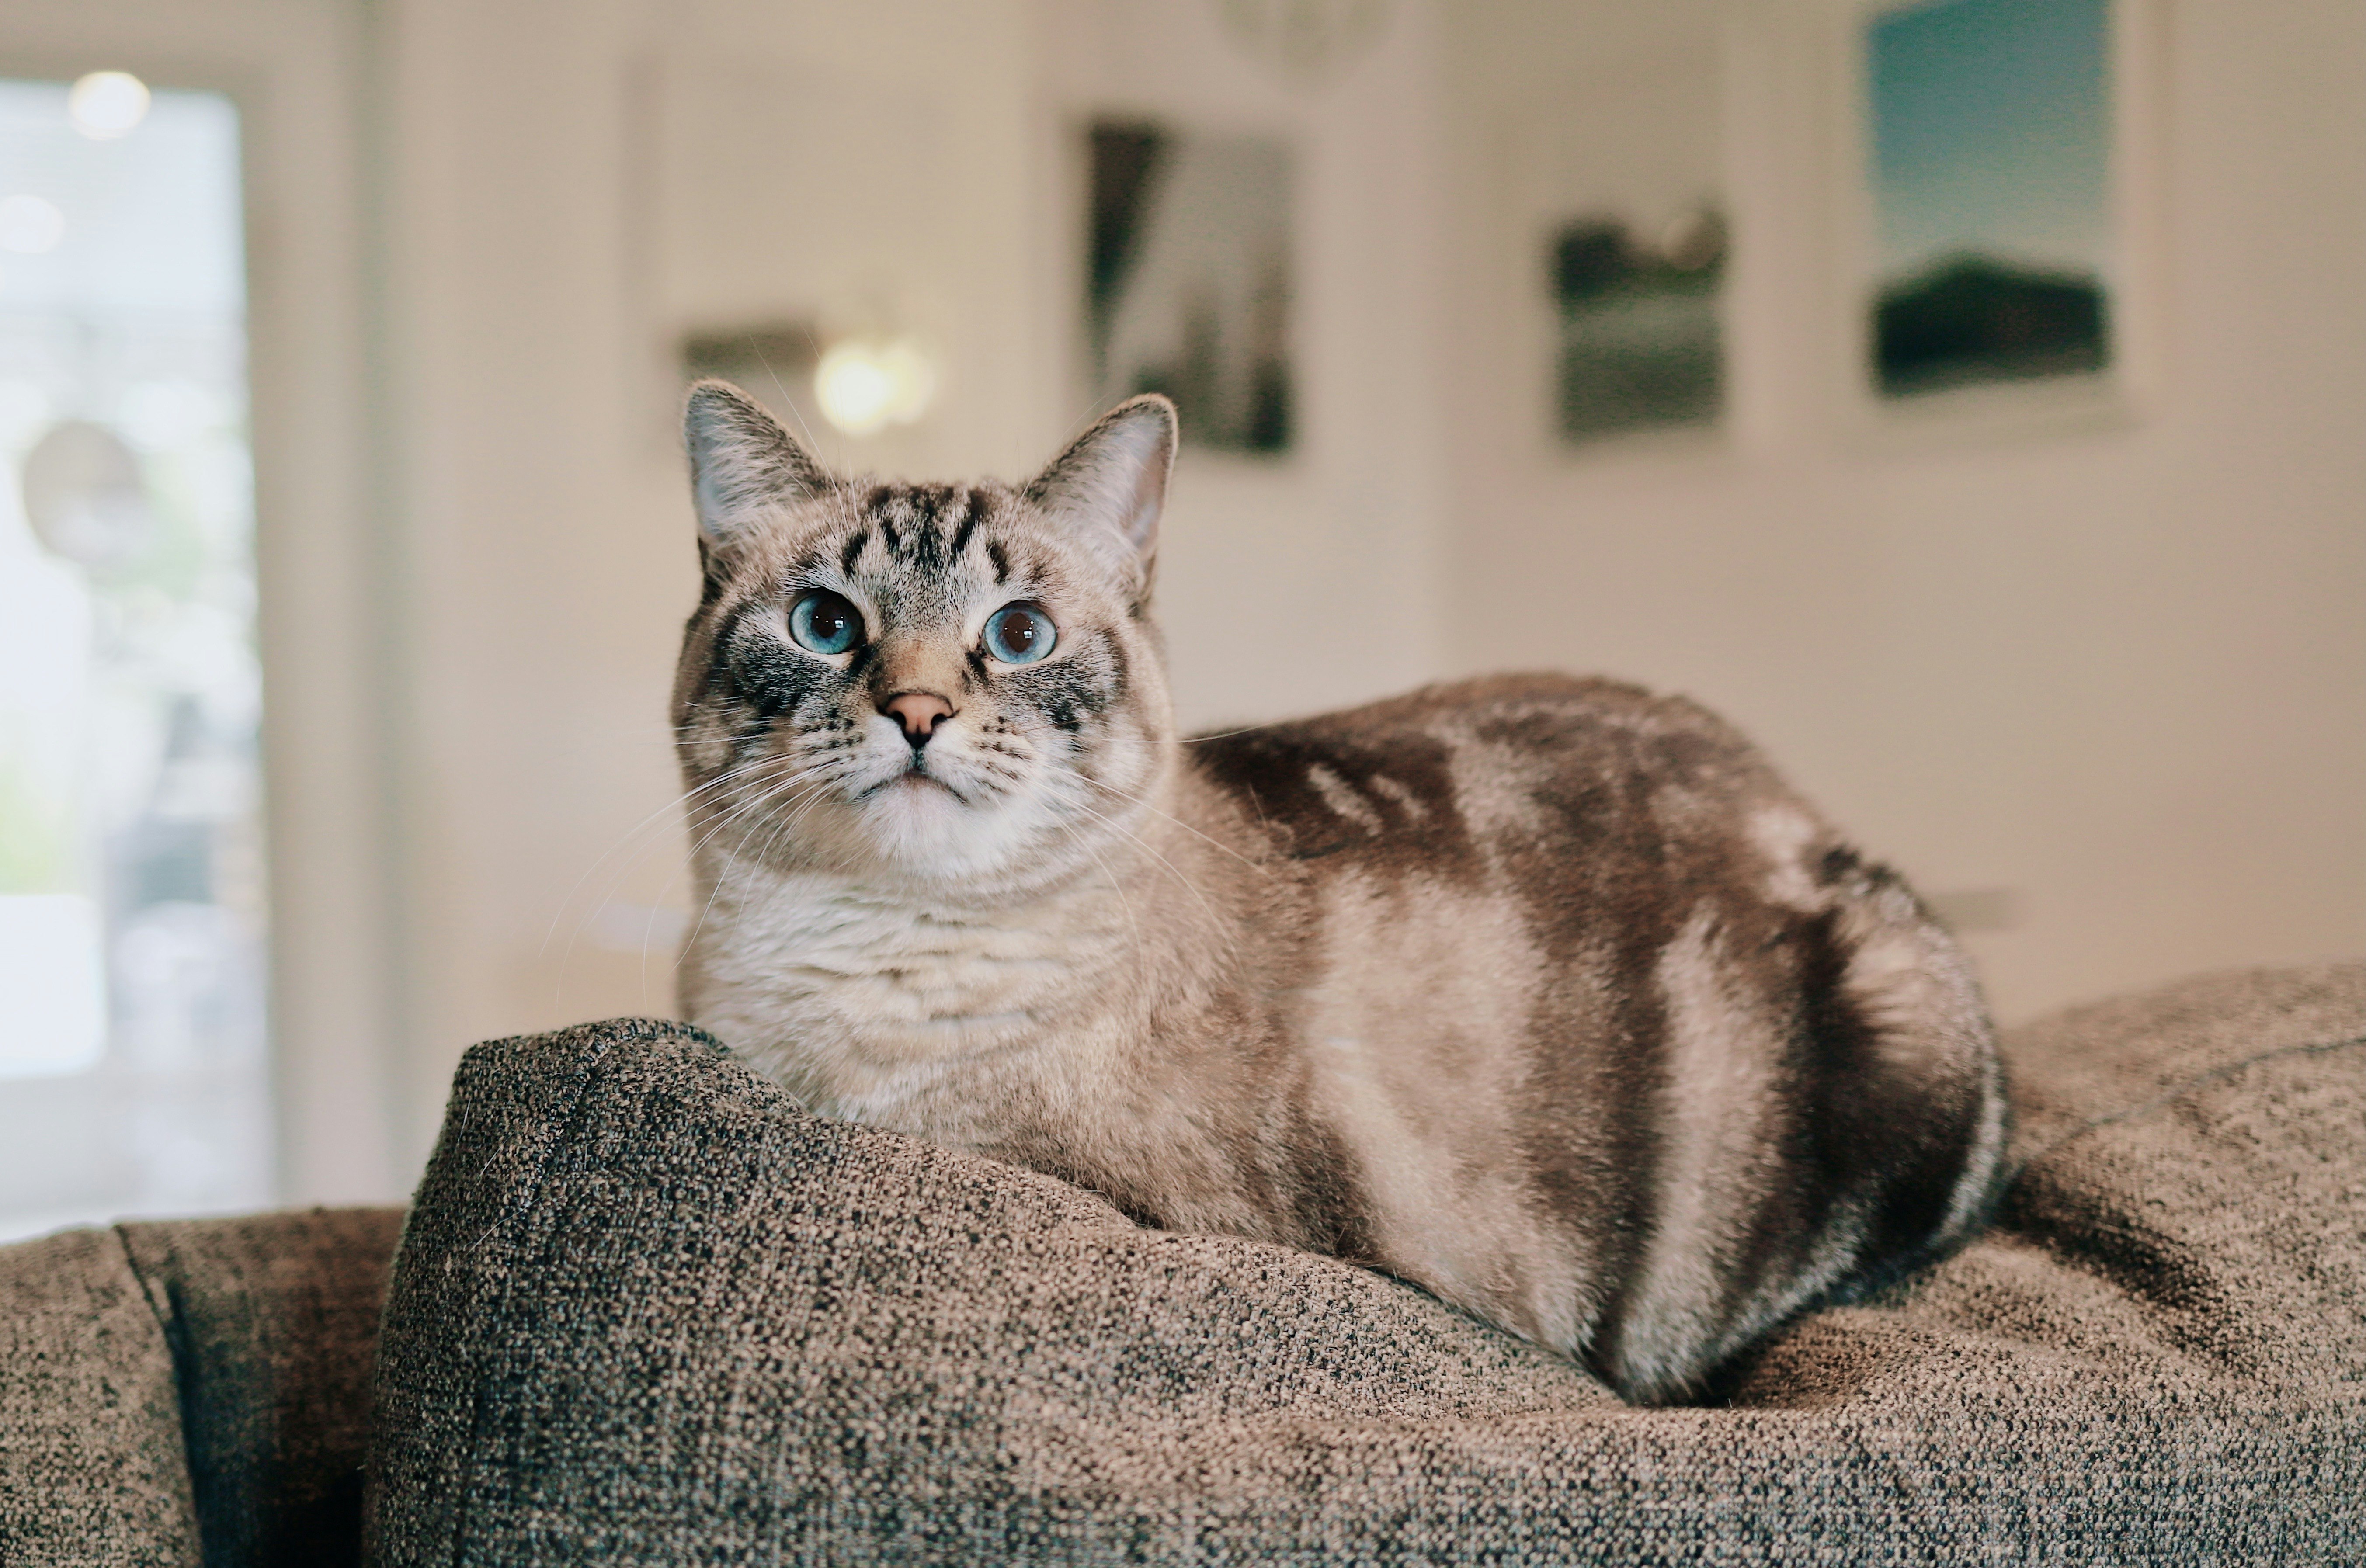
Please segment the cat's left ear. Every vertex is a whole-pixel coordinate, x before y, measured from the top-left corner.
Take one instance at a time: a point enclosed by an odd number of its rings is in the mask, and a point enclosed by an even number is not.
[[[1158,523],[1177,444],[1178,422],[1175,406],[1162,395],[1145,394],[1121,404],[1084,434],[1027,486],[1024,496],[1094,553],[1137,600],[1147,596],[1152,576]]]

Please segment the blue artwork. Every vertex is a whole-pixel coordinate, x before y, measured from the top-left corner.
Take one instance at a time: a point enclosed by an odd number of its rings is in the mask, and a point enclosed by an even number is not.
[[[1967,385],[2099,373],[2111,360],[2110,0],[1944,0],[1878,14],[1866,24],[1871,176],[1877,250],[1872,315],[1873,373],[1883,394],[1898,398]]]

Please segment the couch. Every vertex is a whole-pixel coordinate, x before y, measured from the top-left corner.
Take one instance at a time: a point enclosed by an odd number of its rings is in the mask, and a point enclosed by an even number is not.
[[[2366,1562],[2366,964],[2223,974],[2062,1013],[2011,1032],[2021,1169],[1992,1230],[1962,1254],[1875,1302],[1809,1315],[1771,1341],[1717,1407],[1631,1410],[1578,1368],[1454,1312],[1406,1284],[1332,1260],[1239,1241],[1142,1231],[1091,1192],[874,1130],[813,1119],[686,1025],[628,1020],[476,1047],[456,1078],[444,1136],[411,1211],[340,1210],[78,1230],[0,1250],[0,1563],[186,1562]]]

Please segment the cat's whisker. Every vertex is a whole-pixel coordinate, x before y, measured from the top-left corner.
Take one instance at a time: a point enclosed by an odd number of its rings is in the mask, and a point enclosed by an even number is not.
[[[821,802],[828,797],[833,786],[839,782],[843,770],[831,761],[816,765],[807,777],[814,785],[801,799],[791,800],[787,812],[783,814],[766,838],[759,855],[769,855],[772,846],[799,825]]]
[[[1077,773],[1075,776],[1110,793],[1160,817],[1262,874],[1271,877],[1274,874],[1271,868],[1250,859],[1226,844],[1144,799],[1085,773]]]
[[[1098,851],[1087,845],[1086,851],[1108,879],[1126,915],[1133,951],[1138,953],[1142,945],[1140,927],[1130,900],[1125,895],[1121,881]]]
[[[717,836],[767,811],[777,802],[790,797],[819,771],[810,766],[798,766],[782,778],[770,782],[753,795],[737,802],[717,814],[691,846],[689,859],[692,863]]]
[[[674,797],[630,827],[580,874],[559,903],[536,956],[545,953],[560,920],[580,889],[610,857],[621,852],[634,838],[694,800],[698,795],[721,785],[738,774],[760,766],[760,762],[724,773]]]
[[[1270,721],[1222,731],[1178,738],[1177,743],[1187,745],[1202,743],[1223,739],[1274,728],[1281,721]]]
[[[768,809],[775,802],[790,798],[798,789],[810,787],[807,805],[827,791],[829,781],[812,776],[821,771],[819,766],[793,774],[789,779],[767,791],[755,804]],[[676,964],[695,942],[741,852],[736,847],[715,876],[708,896],[678,950]],[[693,865],[699,852],[731,822],[727,818],[693,848],[691,859]],[[766,839],[765,854],[782,829],[778,822]],[[644,964],[646,969],[647,951],[644,947]],[[753,813],[743,813],[740,819]]]
[[[1130,840],[1161,865],[1198,899],[1204,910],[1213,919],[1220,919],[1213,906],[1196,884],[1146,841],[1122,825],[1077,800],[1071,799],[1067,804],[1105,825],[1112,831]]]
[[[695,838],[683,863],[690,866],[698,863],[698,854],[735,820],[740,820],[749,809],[753,809],[777,790],[794,787],[801,773],[790,770],[790,775],[783,781],[774,781],[748,802],[741,802],[719,812]],[[648,987],[648,949],[651,935],[656,930],[656,908],[652,909],[641,939],[641,987]],[[783,753],[766,760],[773,764],[795,764],[795,758]],[[765,764],[749,764],[743,769],[735,769],[734,775],[752,773]],[[672,888],[675,877],[667,877],[667,885],[660,889],[660,898]]]
[[[546,953],[558,924],[584,885],[610,858],[623,852],[632,840],[680,810],[685,822],[691,818],[690,807],[700,796],[760,770],[781,758],[767,758],[727,771],[680,795],[637,823],[580,874],[555,912],[537,955]],[[575,946],[596,913],[606,906],[620,883],[654,840],[652,836],[623,858],[602,888],[599,898],[580,914],[563,950],[553,980],[554,1004],[562,997]],[[653,904],[648,929],[654,930],[657,906]],[[645,969],[648,938],[645,931],[643,949]],[[672,884],[670,877],[659,892],[660,898]]]
[[[711,829],[693,848],[693,856],[718,833],[770,811],[775,804],[788,798],[806,784],[823,782],[828,764],[798,761],[800,764],[782,778],[768,782],[758,794],[732,805],[717,816]]]
[[[760,863],[769,859],[775,845],[790,836],[831,792],[831,780],[820,780],[800,799],[793,799],[788,804],[788,810],[782,814],[757,850],[755,857]]]
[[[785,796],[814,777],[820,770],[813,765],[794,766],[784,777],[771,781],[752,796],[736,802],[716,814],[691,847],[691,857],[693,861],[717,835],[769,808],[772,803]],[[797,762],[798,759],[783,756],[780,760],[786,762]]]

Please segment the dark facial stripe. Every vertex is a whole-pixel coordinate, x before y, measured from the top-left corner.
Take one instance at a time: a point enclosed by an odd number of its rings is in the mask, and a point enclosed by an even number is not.
[[[828,559],[826,551],[817,548],[806,551],[789,566],[786,575],[791,579],[810,579],[817,573]]]
[[[730,729],[729,748],[734,758],[745,761],[773,749],[775,718],[760,711],[752,709],[743,713]]]
[[[718,552],[715,550],[703,536],[697,540],[702,575],[701,611],[706,609],[719,597],[728,585],[730,575]]]
[[[993,569],[997,584],[1000,585],[1008,581],[1010,575],[1009,563],[1006,553],[997,541],[989,540],[986,547],[989,559]]]
[[[842,573],[851,578],[854,571],[857,561],[873,536],[867,527],[850,537],[840,553],[839,561]]]
[[[1131,665],[1123,643],[1113,638],[1106,641],[1105,646],[1110,667],[1110,695],[1112,703],[1122,702],[1129,694],[1131,687]]]
[[[914,515],[912,535],[907,547],[907,559],[916,570],[928,575],[941,572],[945,563],[941,519],[952,494],[951,489],[934,487],[912,491],[909,498]]]
[[[1087,720],[1102,717],[1118,699],[1113,674],[1105,658],[1088,653],[1031,668],[1013,682],[1056,728],[1072,735],[1081,731]]]
[[[712,632],[704,682],[709,690],[728,694],[732,685],[730,667],[733,645],[740,624],[754,607],[752,602],[744,600],[722,613]]]
[[[974,532],[988,505],[988,498],[984,491],[972,490],[968,494],[964,510],[950,547],[951,557],[957,561],[963,555]]]
[[[816,678],[812,664],[763,639],[739,635],[746,618],[761,607],[754,603],[743,603],[731,611],[718,629],[708,677],[709,686],[749,706],[768,719],[787,715],[811,691]]]

